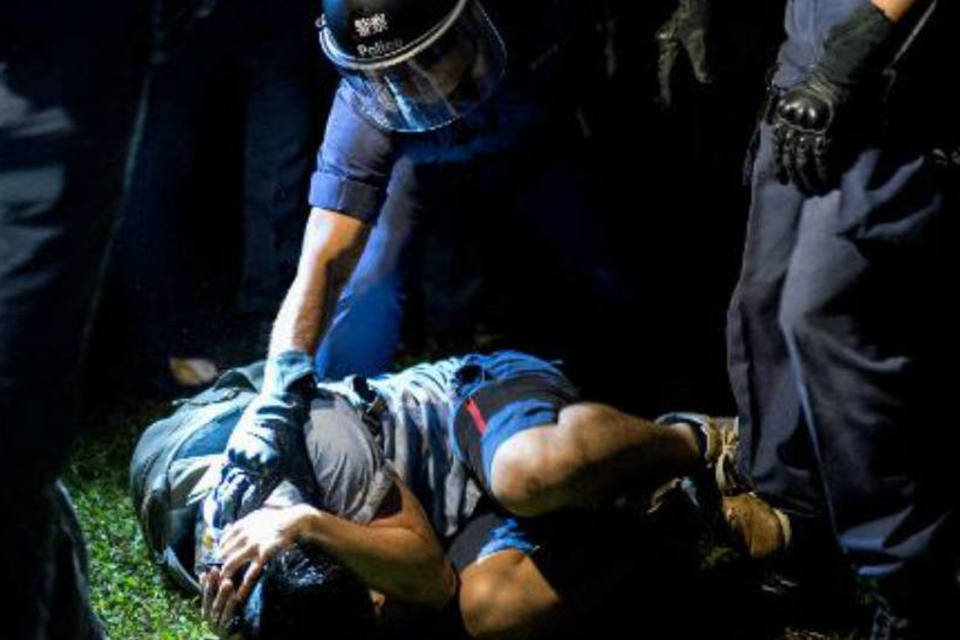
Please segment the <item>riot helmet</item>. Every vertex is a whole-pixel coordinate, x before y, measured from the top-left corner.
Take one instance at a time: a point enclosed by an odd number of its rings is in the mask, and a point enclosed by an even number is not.
[[[491,95],[506,70],[506,49],[501,37],[478,0],[323,0],[323,15],[318,22],[321,46],[355,94],[364,113],[379,125],[390,130],[410,132],[428,131],[448,124],[468,113]]]

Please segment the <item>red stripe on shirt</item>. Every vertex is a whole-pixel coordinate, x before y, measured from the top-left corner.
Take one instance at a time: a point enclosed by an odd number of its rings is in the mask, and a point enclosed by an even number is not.
[[[482,435],[484,434],[487,428],[486,420],[484,418],[476,402],[471,398],[466,401],[466,408],[472,418],[477,431]]]

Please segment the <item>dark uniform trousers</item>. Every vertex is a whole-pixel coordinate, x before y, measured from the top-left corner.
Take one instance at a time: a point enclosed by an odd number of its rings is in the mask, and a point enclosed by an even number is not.
[[[101,635],[86,598],[83,543],[67,497],[55,480],[64,465],[74,431],[73,400],[86,330],[120,194],[127,145],[134,116],[143,49],[133,28],[135,2],[62,3],[55,0],[10,1],[0,6],[0,476],[4,593],[0,600],[0,635],[10,639],[93,638]]]
[[[862,577],[883,579],[914,574],[943,577],[950,572],[948,531],[956,499],[954,468],[956,432],[951,415],[957,330],[948,319],[949,292],[956,290],[948,255],[950,243],[956,241],[956,197],[949,190],[951,179],[918,150],[892,140],[861,152],[837,189],[822,197],[807,197],[775,178],[772,130],[764,123],[753,168],[752,198],[742,270],[728,314],[728,366],[741,420],[742,440],[740,466],[761,495],[790,513],[800,546],[831,532]],[[780,80],[799,74],[781,69]]]

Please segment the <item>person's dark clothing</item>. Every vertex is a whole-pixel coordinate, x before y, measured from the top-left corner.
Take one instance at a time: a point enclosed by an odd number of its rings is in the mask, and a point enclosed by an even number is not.
[[[218,5],[210,15],[189,29],[179,46],[151,69],[141,135],[131,157],[131,178],[110,276],[110,300],[140,317],[136,334],[139,356],[145,363],[157,366],[169,355],[211,355],[202,349],[204,313],[210,301],[200,294],[196,274],[216,267],[221,273],[203,278],[238,290],[237,306],[240,313],[264,316],[275,313],[294,274],[306,215],[306,192],[322,118],[319,92],[323,79],[332,80],[333,71],[324,76],[313,24],[316,5],[298,0],[267,4],[246,0]],[[240,266],[225,270],[238,276],[239,284],[222,273],[233,257]],[[236,249],[213,246],[214,242],[237,243]],[[221,138],[228,134],[240,142],[225,145]]]
[[[930,161],[928,139],[902,135],[929,114],[926,102],[915,102],[910,112],[897,112],[888,129],[861,150],[835,190],[822,197],[805,197],[793,184],[782,184],[774,173],[772,128],[762,124],[752,178],[752,199],[742,271],[730,307],[728,319],[729,372],[741,419],[741,467],[763,497],[791,514],[800,546],[829,528],[862,577],[880,579],[918,571],[929,576],[949,571],[950,527],[956,503],[949,461],[956,446],[954,433],[944,421],[950,396],[944,376],[956,353],[956,332],[948,327],[941,306],[950,284],[946,249],[956,236],[956,176],[950,177]],[[865,0],[794,0],[788,4],[786,23],[788,38],[780,53],[773,92],[780,92],[805,79],[826,32]],[[934,88],[921,83],[929,96]],[[924,81],[935,82],[929,71]]]
[[[10,0],[0,5],[0,457],[0,510],[5,516],[0,537],[7,556],[4,574],[15,581],[0,600],[3,637],[18,639],[93,638],[102,637],[86,599],[82,566],[84,549],[65,496],[55,484],[76,433],[74,397],[88,324],[120,194],[127,145],[146,54],[144,4],[124,2],[69,3]]]

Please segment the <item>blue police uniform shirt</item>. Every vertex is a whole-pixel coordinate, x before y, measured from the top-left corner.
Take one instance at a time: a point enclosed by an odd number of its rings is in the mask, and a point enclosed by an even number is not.
[[[511,3],[504,0],[487,0],[482,3],[503,36],[508,52],[508,73],[491,99],[460,120],[438,130],[420,133],[398,133],[380,128],[364,115],[351,89],[342,81],[334,98],[310,187],[309,202],[311,206],[338,212],[371,224],[375,223],[384,200],[394,163],[401,155],[420,162],[439,162],[469,159],[481,154],[499,152],[513,147],[535,131],[549,105],[556,104],[567,83],[561,81],[579,32],[589,31],[589,22],[584,21],[585,3],[581,0],[542,0],[526,3]]]

